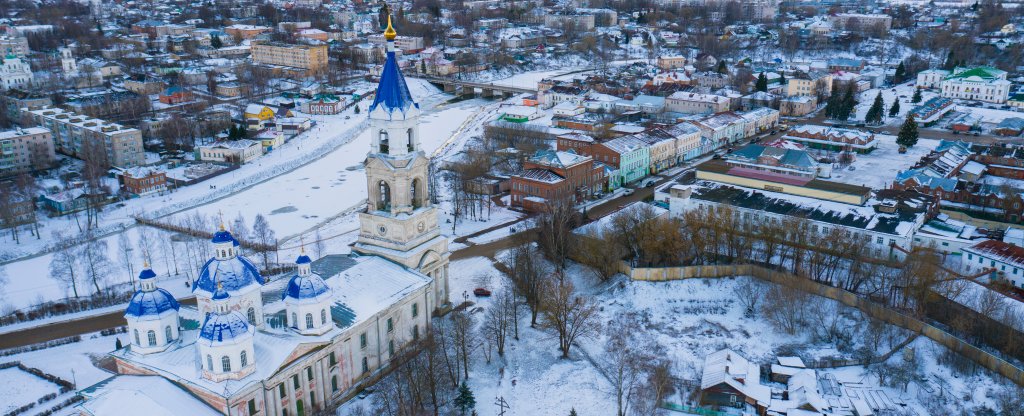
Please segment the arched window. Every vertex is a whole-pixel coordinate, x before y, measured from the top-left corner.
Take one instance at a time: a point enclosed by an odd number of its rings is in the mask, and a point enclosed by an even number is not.
[[[207,363],[207,367],[209,371],[214,371],[212,357],[209,355],[206,356]]]
[[[336,375],[332,375],[331,380],[332,391],[335,392],[339,391],[338,390],[338,386],[337,377]]]
[[[293,312],[292,315],[292,325],[290,326],[297,328],[298,326],[297,318],[297,314]]]
[[[230,372],[231,370],[230,358],[227,356],[222,356],[222,361],[221,359],[222,367],[222,371],[225,372]]]
[[[327,316],[326,311],[327,310],[323,309],[321,311],[321,322],[322,324],[326,324],[327,322]]]
[[[389,210],[391,206],[390,186],[387,182],[383,180],[379,182],[379,193],[378,210]]]
[[[243,369],[248,364],[247,357],[247,352],[243,350],[240,354],[240,364]]]
[[[415,151],[415,147],[413,134],[413,130],[414,129],[410,128],[407,131],[407,139],[408,139],[407,143],[408,149],[407,149],[410,153]]]
[[[255,311],[253,307],[249,307],[247,311],[247,318],[250,324],[256,325],[256,318]]]
[[[421,194],[420,186],[420,182],[418,178],[412,180],[410,187],[410,199],[412,204],[414,208],[418,208],[421,206],[420,199],[420,192]]]
[[[379,131],[379,153],[389,153],[389,142],[388,133],[384,130]]]
[[[137,329],[135,329],[133,330],[134,334],[134,344],[137,345],[141,345],[140,342],[139,333]]]
[[[156,346],[156,336],[155,331],[151,330],[147,331],[147,336],[148,346]]]
[[[165,330],[165,342],[169,343],[173,340],[172,331],[171,327],[166,325]]]
[[[305,316],[306,325],[306,329],[312,329],[314,323],[313,319],[313,315],[311,313],[307,313]]]

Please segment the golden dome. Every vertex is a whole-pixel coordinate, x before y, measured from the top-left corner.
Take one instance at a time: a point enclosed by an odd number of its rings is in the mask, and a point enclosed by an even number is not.
[[[384,33],[384,36],[387,41],[394,41],[397,35],[397,33],[394,29],[391,22],[391,17],[389,14],[388,19],[388,24],[386,29]]]

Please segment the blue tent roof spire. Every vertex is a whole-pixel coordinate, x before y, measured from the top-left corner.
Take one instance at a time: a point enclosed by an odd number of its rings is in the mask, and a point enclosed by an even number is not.
[[[413,99],[405,79],[399,67],[395,53],[393,40],[396,33],[391,25],[389,19],[389,24],[384,36],[389,36],[386,57],[374,100],[368,111],[372,113],[380,104],[389,114],[396,110],[404,112],[411,107],[419,108],[418,104]]]

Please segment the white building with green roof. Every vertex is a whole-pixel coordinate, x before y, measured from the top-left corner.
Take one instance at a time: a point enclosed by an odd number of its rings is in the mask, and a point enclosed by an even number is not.
[[[978,67],[972,68],[958,67],[951,71],[934,69],[921,72],[918,76],[917,83],[918,88],[938,88],[942,97],[949,98],[980,101],[1001,104],[1007,101],[1012,84],[1007,79],[1007,72],[990,67]]]

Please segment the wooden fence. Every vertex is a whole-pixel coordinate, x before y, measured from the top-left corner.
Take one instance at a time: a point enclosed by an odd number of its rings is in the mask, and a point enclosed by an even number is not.
[[[157,228],[169,231],[177,232],[199,238],[204,238],[209,239],[213,237],[214,233],[202,230],[197,230],[177,224],[166,223],[137,216],[133,218],[140,224]],[[234,237],[242,247],[261,252],[266,251],[277,251],[277,246],[248,241]]]
[[[735,276],[749,276],[837,301],[847,306],[856,308],[869,317],[919,333],[974,362],[1009,379],[1019,385],[1024,386],[1024,370],[1005,360],[979,348],[943,330],[883,305],[858,296],[854,293],[791,274],[749,264],[692,266],[649,268],[632,267],[623,261],[619,270],[634,280],[647,281],[658,281],[679,280],[691,278],[715,278]]]

